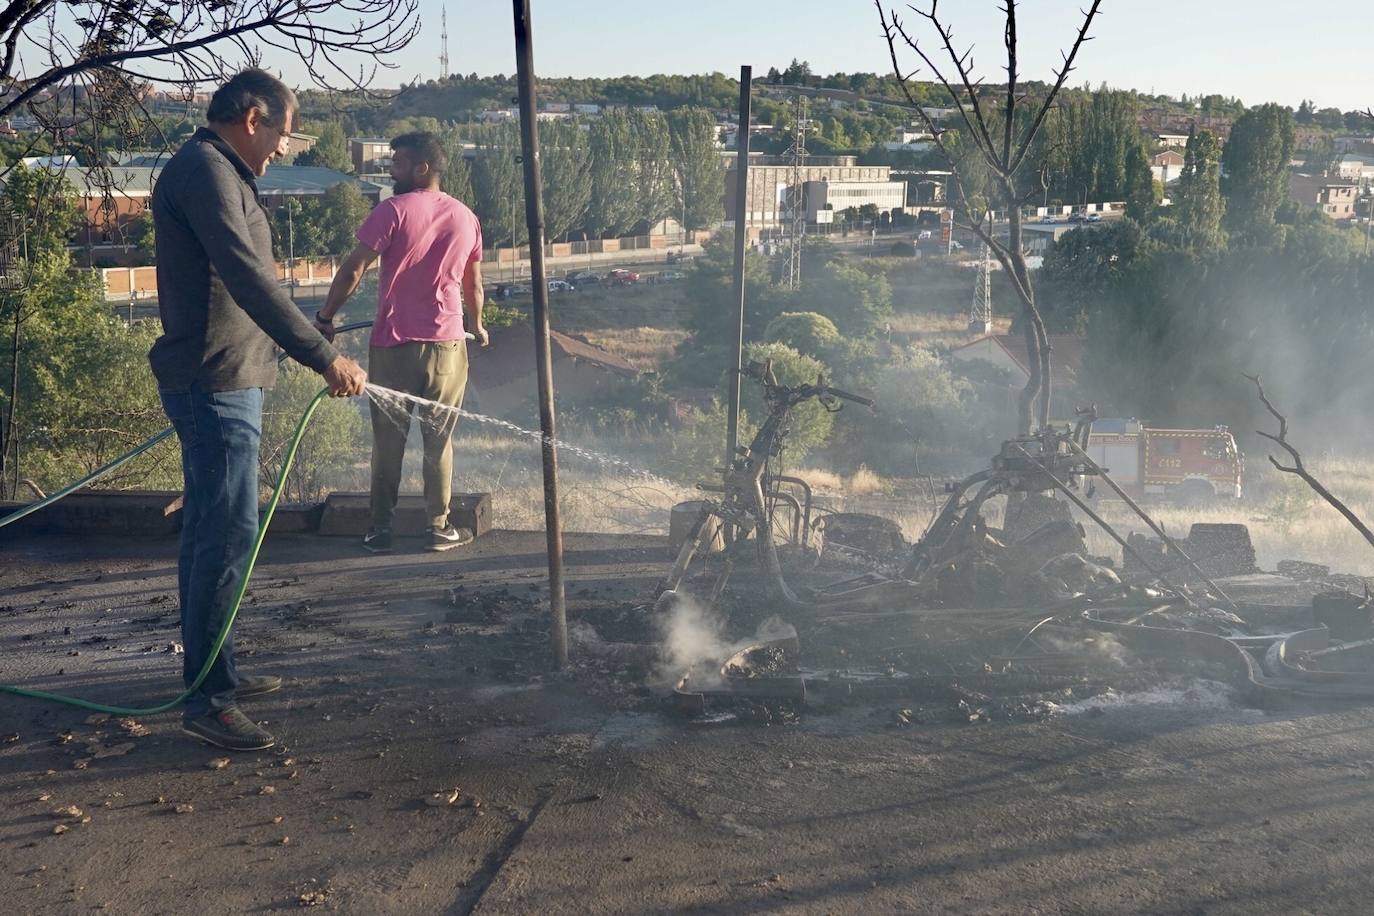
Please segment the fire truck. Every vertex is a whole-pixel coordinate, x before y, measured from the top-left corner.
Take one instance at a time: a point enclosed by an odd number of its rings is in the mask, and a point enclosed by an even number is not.
[[[1087,453],[1127,491],[1135,495],[1160,495],[1187,502],[1197,502],[1220,497],[1238,499],[1242,496],[1244,462],[1232,434],[1224,425],[1209,429],[1169,429],[1148,427],[1133,419],[1099,419],[1093,424]]]

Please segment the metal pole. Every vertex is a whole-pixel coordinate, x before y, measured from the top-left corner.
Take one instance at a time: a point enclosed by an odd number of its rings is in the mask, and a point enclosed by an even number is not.
[[[530,0],[513,0],[514,21],[525,188],[525,205],[530,247],[539,408],[542,437],[545,516],[550,592],[550,624],[551,646],[556,664],[560,667],[566,666],[568,658],[562,536],[558,491],[557,455],[555,441],[554,385],[552,376],[547,286],[544,259],[544,220],[533,70],[533,54],[530,15]]]
[[[733,352],[733,364],[729,382],[729,402],[727,406],[727,437],[725,461],[728,468],[734,460],[738,441],[738,433],[745,298],[745,257],[748,211],[748,167],[751,95],[751,67],[746,65],[740,71],[739,126],[737,133],[736,194],[734,220],[734,296],[737,310],[734,319],[735,338]]]
[[[296,300],[296,288],[294,270],[294,226],[291,199],[287,197],[288,227],[288,279],[292,302]]]

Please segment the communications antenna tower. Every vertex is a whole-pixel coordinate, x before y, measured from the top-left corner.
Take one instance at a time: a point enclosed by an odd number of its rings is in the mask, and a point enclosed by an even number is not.
[[[800,287],[801,280],[801,250],[806,224],[806,206],[803,177],[803,170],[806,157],[805,135],[810,123],[808,119],[808,98],[803,95],[797,95],[793,105],[794,139],[791,151],[791,171],[787,196],[787,205],[789,244],[786,278],[787,288],[794,290]]]
[[[446,21],[446,7],[441,10],[441,47],[439,60],[440,68],[440,80],[448,80],[449,74],[448,39]]]
[[[992,260],[988,246],[984,243],[976,282],[973,301],[969,315],[968,332],[983,336],[992,332],[991,270]]]

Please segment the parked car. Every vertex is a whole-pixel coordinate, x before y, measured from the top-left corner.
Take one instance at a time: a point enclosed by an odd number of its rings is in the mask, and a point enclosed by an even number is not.
[[[1075,212],[1070,215],[1069,220],[1070,223],[1076,223],[1085,221],[1087,218],[1086,214],[1079,212]]]
[[[547,288],[549,293],[564,292],[575,292],[576,288],[573,284],[566,280],[556,279],[549,279],[547,282]]]
[[[1039,223],[1044,224],[1055,224],[1059,222],[1058,218],[1053,215],[1046,215],[1040,218]]]
[[[641,279],[638,273],[625,269],[614,269],[608,273],[604,283],[610,286],[630,286],[638,283]]]
[[[495,287],[493,298],[504,301],[516,297],[532,295],[532,289],[528,285],[512,283],[500,283]]]
[[[678,282],[686,279],[686,273],[675,270],[665,270],[653,275],[648,278],[648,282],[652,284],[659,284],[673,282]]]
[[[1104,218],[1101,214],[1095,213],[1086,216],[1085,221],[1091,223],[1095,223],[1104,221]]]
[[[688,264],[694,262],[696,256],[690,255],[684,255],[677,252],[670,251],[666,259],[667,263]]]
[[[566,276],[566,282],[570,283],[575,289],[600,286],[602,282],[602,278],[594,272],[589,270],[579,270],[569,272]]]

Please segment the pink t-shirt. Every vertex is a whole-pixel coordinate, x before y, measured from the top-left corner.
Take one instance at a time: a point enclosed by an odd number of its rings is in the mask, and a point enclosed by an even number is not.
[[[442,341],[463,339],[462,277],[468,265],[482,257],[482,237],[478,219],[468,206],[441,191],[415,190],[386,199],[375,207],[356,233],[357,240],[380,255],[378,309],[371,336],[373,346],[392,347],[410,341]]]

